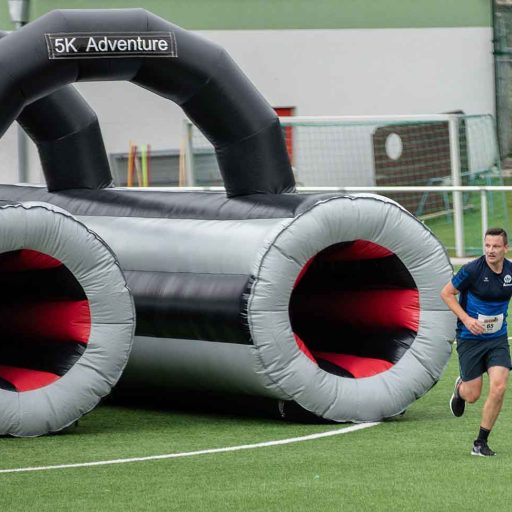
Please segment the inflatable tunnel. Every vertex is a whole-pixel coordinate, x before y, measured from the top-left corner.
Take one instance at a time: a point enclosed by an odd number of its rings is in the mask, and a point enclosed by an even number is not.
[[[70,271],[76,296],[64,298],[82,303],[79,333],[59,345],[59,334],[49,330],[44,342],[32,342],[54,366],[71,346],[73,354],[64,364],[65,374],[52,369],[53,381],[41,384],[37,390],[24,390],[4,373],[1,401],[7,404],[35,392],[31,407],[53,410],[62,399],[59,392],[40,400],[39,395],[61,385],[84,365],[94,373],[106,373],[109,387],[115,383],[128,355],[133,327],[131,300],[135,303],[135,334],[130,357],[119,386],[129,389],[149,387],[207,389],[264,396],[299,405],[317,416],[336,421],[373,421],[399,414],[437,382],[449,358],[456,322],[438,295],[451,276],[451,266],[443,246],[427,228],[397,203],[376,195],[296,194],[278,117],[223,49],[141,9],[102,11],[54,11],[0,41],[0,64],[12,72],[0,79],[0,133],[17,118],[38,146],[48,187],[0,185],[0,198],[6,205],[0,212],[27,212],[36,204],[58,224],[63,217],[94,240],[87,242],[59,229],[56,237],[29,226],[30,221],[2,221],[13,233],[11,242],[0,249],[0,274],[16,295],[27,277],[33,256],[60,262]],[[68,84],[81,80],[129,80],[178,103],[214,145],[227,193],[114,189],[97,120],[84,100]],[[13,321],[12,335],[0,341],[0,368],[32,369],[30,358],[9,360],[15,346],[33,335]],[[35,434],[14,404],[0,412],[0,433]],[[36,309],[53,300],[46,290],[65,288],[60,274],[43,279],[28,301]],[[99,356],[106,370],[96,366],[92,324],[111,315],[118,316],[107,321],[120,339],[98,332],[94,341],[112,353]],[[97,257],[107,266],[100,254],[109,254],[110,281],[93,265],[84,269],[82,260]],[[89,286],[103,301],[93,312]],[[96,401],[108,391],[90,382]],[[62,254],[59,244],[72,244],[75,252]],[[2,416],[18,416],[17,430]],[[14,318],[7,303],[0,316]],[[70,417],[62,417],[60,428],[70,423]],[[82,413],[93,407],[89,402],[80,408]],[[59,122],[45,123],[54,113]],[[85,278],[98,280],[94,287]]]
[[[116,258],[98,236],[63,210],[46,203],[27,202],[22,204],[0,204],[0,285],[2,292],[0,303],[0,323],[2,327],[0,346],[0,433],[22,436],[33,436],[61,430],[95,407],[101,398],[107,395],[118,380],[127,362],[132,344],[135,319],[132,299]]]

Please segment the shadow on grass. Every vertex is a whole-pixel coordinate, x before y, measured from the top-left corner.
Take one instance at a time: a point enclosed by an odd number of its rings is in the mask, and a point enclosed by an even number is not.
[[[239,395],[209,391],[185,390],[180,391],[154,390],[132,391],[114,391],[106,402],[110,406],[141,409],[147,411],[156,411],[160,413],[177,414],[185,414],[190,416],[213,417],[220,419],[252,420],[278,422],[288,421],[300,424],[321,424],[332,423],[305,410],[293,402],[285,402],[270,398],[254,396]]]

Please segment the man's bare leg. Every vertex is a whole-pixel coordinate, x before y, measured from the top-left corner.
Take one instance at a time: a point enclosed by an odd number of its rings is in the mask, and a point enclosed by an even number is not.
[[[483,381],[482,376],[476,378],[469,381],[462,381],[458,388],[458,392],[460,397],[465,401],[469,403],[474,403],[480,398],[481,394]]]
[[[481,427],[490,431],[494,425],[503,405],[504,397],[507,386],[509,374],[509,369],[501,366],[495,366],[488,369],[490,385],[489,394],[485,402],[482,412],[482,416]]]

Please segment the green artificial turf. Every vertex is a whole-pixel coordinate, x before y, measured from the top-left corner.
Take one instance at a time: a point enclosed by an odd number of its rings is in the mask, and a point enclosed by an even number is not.
[[[512,415],[510,394],[489,443],[499,454],[491,459],[469,456],[471,444],[478,428],[481,404],[470,406],[464,417],[457,419],[451,416],[447,405],[457,371],[456,357],[453,357],[442,379],[428,394],[413,404],[403,417],[368,429],[339,436],[294,444],[228,453],[201,455],[185,458],[95,467],[0,475],[0,511],[21,511],[99,510],[116,511],[168,510],[198,511],[335,511],[339,510],[372,511],[390,510],[439,511],[506,510],[511,497],[512,439],[509,432]],[[153,455],[245,444],[297,436],[344,427],[327,424],[290,424],[266,416],[240,417],[233,413],[139,409],[110,406],[100,407],[82,419],[79,427],[64,434],[33,439],[0,438],[0,468],[35,466]]]

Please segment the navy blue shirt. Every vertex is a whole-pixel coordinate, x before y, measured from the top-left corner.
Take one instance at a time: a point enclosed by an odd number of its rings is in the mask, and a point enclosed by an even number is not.
[[[457,339],[489,339],[507,335],[507,325],[506,321],[508,306],[512,293],[512,262],[506,259],[504,260],[502,272],[497,274],[488,266],[484,255],[462,267],[452,280],[452,284],[460,293],[459,303],[462,307],[471,317],[479,319],[483,322],[486,329],[484,334],[476,336],[471,333],[459,319],[457,323]]]

